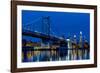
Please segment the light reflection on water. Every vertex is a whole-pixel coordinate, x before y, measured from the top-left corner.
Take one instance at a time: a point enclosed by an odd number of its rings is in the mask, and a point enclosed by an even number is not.
[[[29,47],[31,48],[27,47],[23,47],[23,52],[22,50],[23,53],[22,58],[22,62],[34,62],[49,61],[60,61],[67,60],[65,61],[70,60],[82,60],[89,59],[90,55],[89,57],[89,50],[87,49],[81,48],[83,49],[69,49],[65,47],[61,47],[56,49],[50,50],[52,48],[48,49],[34,49],[34,47]]]

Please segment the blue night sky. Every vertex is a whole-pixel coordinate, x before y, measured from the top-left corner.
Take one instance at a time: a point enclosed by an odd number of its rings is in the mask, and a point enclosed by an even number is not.
[[[37,22],[33,23],[37,25],[37,26],[42,26],[40,25],[41,21],[41,17],[45,16],[49,16],[50,17],[50,21],[51,33],[52,33],[57,36],[60,36],[65,35],[67,37],[70,35],[72,38],[74,34],[75,35],[76,35],[78,40],[80,32],[81,30],[83,34],[83,37],[84,35],[89,42],[90,40],[90,14],[88,13],[82,13],[68,12],[57,12],[43,11],[36,11],[26,10],[22,10],[22,25],[33,24],[31,23],[35,21]],[[34,29],[39,30],[39,28],[37,27],[37,28]],[[35,20],[39,20],[37,21]]]

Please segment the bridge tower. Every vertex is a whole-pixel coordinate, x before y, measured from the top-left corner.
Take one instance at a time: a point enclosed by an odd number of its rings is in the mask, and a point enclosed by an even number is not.
[[[42,17],[42,32],[47,35],[50,35],[50,17],[48,16],[44,17]]]
[[[42,19],[42,33],[43,33],[49,36],[50,38],[50,17],[48,16],[43,16]],[[45,45],[48,46],[46,45],[50,46],[50,40],[48,39],[42,39],[42,45]]]

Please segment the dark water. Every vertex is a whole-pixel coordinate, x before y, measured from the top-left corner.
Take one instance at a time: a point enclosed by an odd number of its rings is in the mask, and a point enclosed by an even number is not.
[[[76,60],[86,60],[90,58],[90,54],[88,49],[83,49],[85,48],[79,49],[69,49],[65,47],[61,47],[54,50],[48,49],[41,49],[35,50],[34,47],[23,47],[23,51],[22,49],[23,55],[22,62],[35,62],[50,61],[61,61]]]

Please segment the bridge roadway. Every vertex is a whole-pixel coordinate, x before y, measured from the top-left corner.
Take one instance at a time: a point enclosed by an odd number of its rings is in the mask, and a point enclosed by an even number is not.
[[[31,31],[23,29],[22,31],[22,35],[34,37],[39,38],[46,39],[47,40],[58,41],[66,43],[68,42],[64,39],[60,37],[58,37],[51,35],[44,34],[36,31]]]

